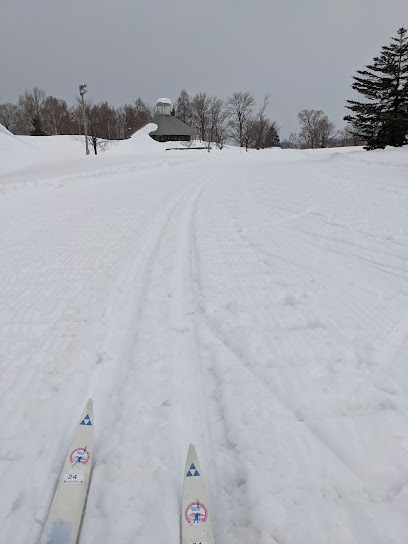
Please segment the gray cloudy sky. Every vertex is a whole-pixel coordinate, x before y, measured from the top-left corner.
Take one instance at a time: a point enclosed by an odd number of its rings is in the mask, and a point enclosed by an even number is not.
[[[36,86],[73,105],[79,82],[84,81],[88,84],[88,97],[96,101],[105,100],[118,107],[139,97],[153,105],[158,97],[165,96],[175,100],[183,87],[191,95],[202,90],[224,99],[236,90],[251,91],[260,104],[266,92],[271,96],[269,115],[281,125],[281,138],[298,129],[297,114],[302,108],[322,108],[340,129],[343,125],[345,99],[351,98],[351,76],[378,54],[382,45],[387,45],[400,26],[408,27],[408,0],[112,0],[0,0],[0,103],[17,102],[19,93]]]

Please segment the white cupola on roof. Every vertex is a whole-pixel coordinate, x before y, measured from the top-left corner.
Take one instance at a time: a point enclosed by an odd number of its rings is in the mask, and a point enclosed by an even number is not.
[[[171,100],[167,98],[160,98],[157,100],[156,107],[156,114],[159,115],[171,115]]]

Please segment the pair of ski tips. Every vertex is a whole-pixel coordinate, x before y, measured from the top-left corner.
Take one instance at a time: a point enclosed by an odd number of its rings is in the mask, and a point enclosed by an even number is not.
[[[93,406],[92,399],[89,399],[83,411],[62,470],[39,544],[76,544],[81,523],[86,504],[90,480],[93,450],[94,426]],[[214,544],[214,539],[204,484],[199,463],[194,445],[190,443],[185,467],[182,506],[181,533],[181,544]]]

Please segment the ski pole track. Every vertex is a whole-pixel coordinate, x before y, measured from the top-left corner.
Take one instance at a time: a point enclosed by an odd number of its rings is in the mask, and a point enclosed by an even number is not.
[[[310,242],[299,237],[299,230],[297,229],[293,232],[279,230],[279,237],[282,241],[280,245],[276,246],[276,233],[266,228],[259,235],[257,232],[257,238],[248,236],[253,244],[257,247],[261,246],[263,252],[267,252],[269,256],[274,256],[273,262],[277,254],[286,253],[281,249],[284,244],[290,247],[294,240],[296,251],[300,241],[303,246],[304,242],[309,243]],[[351,284],[355,284],[355,268],[349,259],[355,259],[354,255],[348,255],[341,251],[341,257],[345,257],[347,261],[329,258],[325,263],[325,271],[332,270],[332,279],[334,283],[332,291],[336,292],[337,279],[339,267],[342,267],[342,276],[348,275]],[[372,321],[371,310],[366,311],[367,304],[360,304],[356,309],[354,301],[359,299],[356,297],[349,297],[348,304],[353,305],[350,309],[352,314],[356,316],[360,315],[364,315],[367,322]],[[309,258],[302,260],[302,264],[306,266],[312,275],[309,280],[314,281],[317,275],[319,281],[327,283],[327,277],[323,277],[315,262]],[[379,331],[373,330],[374,334],[378,334],[387,323],[386,318],[379,325]],[[335,251],[332,242],[326,251]],[[401,270],[401,261],[398,257],[398,269]],[[316,243],[316,247],[321,251],[323,246]],[[271,252],[271,240],[273,241],[275,248]],[[378,290],[373,280],[373,291]],[[364,287],[370,295],[369,289],[370,285]],[[376,279],[371,275],[372,280]],[[304,220],[302,224],[307,224]],[[311,230],[316,230],[313,226]],[[384,278],[379,277],[380,281]],[[369,269],[366,273],[370,273]]]
[[[366,305],[360,305],[357,309],[359,313],[363,312],[366,317],[367,322],[372,321],[372,314],[370,310],[369,305],[365,304]],[[389,321],[384,318],[384,323],[380,323],[377,330],[373,329],[374,335],[379,334],[384,332],[382,329],[384,324],[388,321],[388,322],[392,323],[392,318],[386,314],[385,315],[386,318],[390,317]],[[372,289],[367,290],[367,294],[370,295],[373,290],[376,290],[376,286],[374,284]],[[344,267],[347,273],[347,268],[349,268],[350,270],[349,276],[352,277],[352,270],[348,267]],[[321,277],[318,281],[325,281],[325,278]],[[333,273],[333,279],[337,282],[335,275]],[[368,311],[365,311],[364,307],[368,306]],[[338,267],[339,263],[336,261],[336,268]],[[348,301],[348,303],[354,304],[353,301]],[[262,245],[267,247],[266,243]],[[331,251],[331,248],[328,248],[328,251]],[[332,289],[335,293],[335,287]],[[354,314],[356,313],[353,308]],[[264,241],[266,242],[266,236]],[[284,238],[285,242],[287,240]],[[355,324],[358,326],[358,323]],[[267,234],[269,235],[269,231]],[[327,265],[326,268],[327,270]]]
[[[175,425],[184,437],[186,442],[180,445],[180,449],[177,453],[181,455],[188,445],[189,440],[199,446],[202,442],[208,450],[205,440],[209,433],[208,423],[206,413],[206,402],[204,389],[205,379],[201,365],[199,342],[197,335],[197,308],[194,290],[193,265],[193,227],[196,203],[204,187],[212,183],[212,179],[208,178],[203,186],[199,187],[197,193],[184,204],[182,211],[175,215],[172,227],[174,244],[175,243],[169,294],[170,302],[169,323],[171,359],[175,404],[178,398],[182,398],[183,402],[174,407]]]
[[[214,324],[207,320],[206,324],[209,333],[232,353],[233,357],[245,368],[246,376],[245,382],[253,384],[254,379],[257,383],[258,393],[257,401],[261,406],[274,405],[274,409],[270,411],[279,417],[300,422],[307,427],[307,432],[311,432],[317,439],[323,447],[328,449],[331,455],[338,458],[338,460],[356,481],[364,492],[364,496],[366,496],[366,492],[363,481],[360,481],[360,476],[356,473],[354,473],[352,465],[348,463],[345,457],[339,454],[337,450],[329,445],[324,436],[320,436],[317,429],[313,427],[313,418],[305,416],[290,402],[279,391],[279,376],[268,376],[267,372],[257,372],[252,369],[246,356],[232,344],[226,341],[222,331]],[[353,415],[371,415],[376,412],[375,410]],[[259,394],[259,390],[264,390],[264,395]],[[275,400],[266,400],[271,397],[271,393]],[[332,416],[328,415],[326,419],[330,420]],[[347,414],[343,414],[339,417],[347,416]]]

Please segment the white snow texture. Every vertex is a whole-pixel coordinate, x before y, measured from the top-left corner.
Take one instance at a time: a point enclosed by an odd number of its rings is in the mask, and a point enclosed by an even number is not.
[[[147,134],[154,126],[96,156],[85,156],[83,141],[67,137],[16,137],[0,129],[0,542],[35,544],[40,536],[75,427],[88,397],[93,398],[95,415],[94,469],[79,544],[164,544],[178,542],[184,465],[189,443],[194,442],[204,475],[216,542],[224,544],[406,544],[408,530],[408,147],[367,152],[360,148],[300,151],[273,149],[240,153],[239,149],[164,151],[169,145],[155,142]]]

